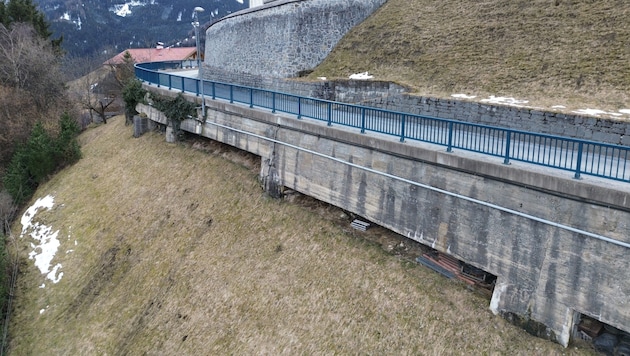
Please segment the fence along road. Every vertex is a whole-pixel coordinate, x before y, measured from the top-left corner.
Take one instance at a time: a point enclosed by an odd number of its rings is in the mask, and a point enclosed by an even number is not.
[[[182,69],[187,62],[176,62],[151,62],[136,64],[136,75],[138,79],[152,84],[216,99],[228,100],[232,103],[239,103],[258,108],[295,115],[298,119],[307,118],[323,121],[330,125],[340,125],[360,129],[361,134],[370,131],[395,136],[402,142],[408,139],[445,146],[450,153],[454,148],[502,158],[504,163],[508,165],[511,160],[525,162],[572,172],[575,179],[584,174],[630,183],[630,147],[602,143],[565,137],[495,127],[427,116],[386,110],[319,99],[225,83],[197,79],[182,72],[165,72],[165,70]]]

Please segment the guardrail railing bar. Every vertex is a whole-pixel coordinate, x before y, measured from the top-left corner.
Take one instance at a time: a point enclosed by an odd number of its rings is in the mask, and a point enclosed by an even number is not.
[[[582,173],[621,181],[630,182],[627,171],[630,148],[622,146],[568,138],[559,136],[493,127],[484,125],[444,119],[429,116],[398,112],[299,96],[271,91],[260,91],[261,98],[271,92],[272,100],[271,111],[277,110],[295,115],[300,119],[304,116],[326,121],[328,125],[336,123],[361,129],[361,133],[368,131],[400,136],[401,142],[406,138],[447,146],[447,151],[451,152],[454,147],[495,156],[503,156],[506,165],[511,159],[555,168],[574,171],[574,178],[579,179]],[[181,67],[183,62],[153,62],[136,64],[135,69],[136,76],[143,81],[154,83],[157,87],[161,87],[162,78],[167,80],[169,91],[173,89],[173,77],[180,78],[182,93],[187,91],[185,77],[162,72],[158,70]],[[218,97],[245,104],[256,107],[256,99],[254,88],[211,81],[213,101]],[[217,94],[216,83],[227,87],[230,97],[224,98]],[[200,91],[198,78],[189,78],[195,81],[194,94],[199,96]],[[275,94],[280,94],[281,98],[277,102]],[[305,108],[304,99],[309,99]],[[233,95],[236,88],[238,96]]]

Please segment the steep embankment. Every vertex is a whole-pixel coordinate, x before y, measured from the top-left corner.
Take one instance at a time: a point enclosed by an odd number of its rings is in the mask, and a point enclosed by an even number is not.
[[[121,117],[81,134],[84,159],[61,172],[38,190],[33,201],[49,195],[55,200],[50,209],[40,208],[32,219],[52,229],[42,232],[60,243],[48,269],[54,273],[49,280],[28,258],[35,241],[27,235],[16,240],[22,263],[10,333],[10,352],[15,355],[158,354],[164,355],[241,354],[443,354],[459,353],[540,354],[580,353],[585,350],[567,349],[529,335],[489,312],[487,300],[431,271],[391,254],[363,238],[367,235],[350,230],[348,217],[338,210],[318,204],[307,206],[266,198],[256,180],[257,161],[208,142],[195,144],[196,150],[184,144],[166,144],[162,135],[153,132],[135,140]],[[386,241],[394,251],[410,248],[376,228],[367,232]],[[22,227],[17,222],[13,230],[19,232]]]
[[[604,110],[630,109],[630,21],[630,2],[612,0],[590,1],[564,0],[497,0],[479,1],[457,0],[442,1],[430,0],[389,0],[373,15],[346,35],[330,55],[311,75],[313,79],[319,76],[347,78],[352,73],[368,71],[377,79],[400,82],[415,88],[419,94],[443,97],[458,93],[478,96],[477,100],[491,95],[508,96],[530,101],[529,105],[550,108],[554,105],[564,105],[574,109],[596,108]]]

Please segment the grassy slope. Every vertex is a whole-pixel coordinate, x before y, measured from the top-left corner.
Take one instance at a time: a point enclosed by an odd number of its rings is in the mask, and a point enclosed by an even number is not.
[[[255,170],[225,159],[225,152],[210,146],[206,152],[164,142],[164,137],[153,132],[135,140],[121,117],[81,134],[84,159],[58,174],[38,190],[35,199],[52,193],[56,207],[35,217],[59,231],[61,245],[53,263],[62,263],[63,280],[39,289],[45,279],[27,258],[29,237],[18,240],[23,261],[10,333],[12,355],[71,354],[169,354],[417,354],[488,353],[536,355],[589,352],[560,346],[531,336],[488,311],[488,300],[420,266],[390,254],[349,228],[340,211],[322,205],[311,208],[266,198],[258,185]]]
[[[352,73],[368,71],[377,79],[394,81],[414,87],[418,94],[445,97],[455,93],[465,93],[483,98],[490,95],[507,96],[530,100],[531,104],[548,107],[561,104],[571,108],[582,109],[588,107],[609,110],[630,108],[630,2],[614,0],[491,0],[480,1],[460,0],[390,0],[372,16],[345,36],[332,53],[312,74],[312,78],[320,76],[347,78]]]

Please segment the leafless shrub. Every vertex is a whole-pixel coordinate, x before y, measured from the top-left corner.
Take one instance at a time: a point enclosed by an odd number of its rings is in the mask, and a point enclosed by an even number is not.
[[[12,221],[16,211],[16,207],[11,197],[7,191],[3,190],[0,193],[0,235],[5,235],[8,229],[8,224]]]
[[[59,57],[54,51],[51,44],[47,41],[38,37],[30,24],[15,24],[9,29],[0,24],[0,84],[28,92],[39,110],[44,110],[64,94],[64,84],[59,65]]]

